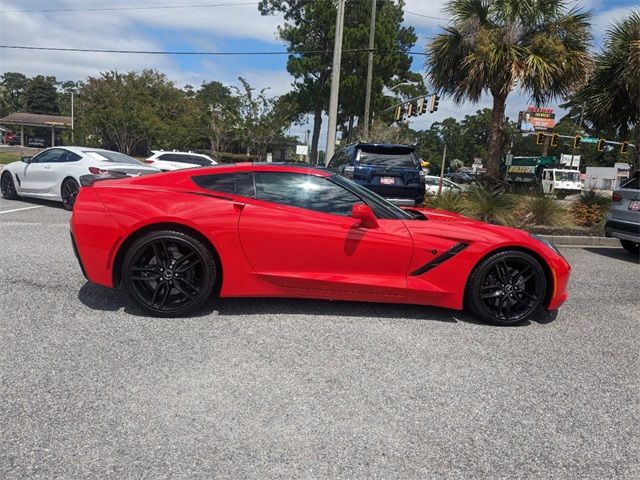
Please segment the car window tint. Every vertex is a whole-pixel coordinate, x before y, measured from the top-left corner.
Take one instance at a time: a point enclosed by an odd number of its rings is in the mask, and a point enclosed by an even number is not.
[[[157,159],[165,161],[171,161],[172,154],[162,154],[157,157]]]
[[[327,213],[345,216],[351,215],[353,204],[362,201],[359,197],[340,186],[330,182],[327,178],[304,174],[269,172],[255,172],[256,195],[258,199],[295,207]]]
[[[50,149],[39,154],[32,159],[31,163],[48,163],[57,162],[58,160],[65,151],[60,149]]]
[[[253,178],[252,172],[239,172],[238,173],[226,174],[225,173],[210,175],[205,175],[193,177],[193,181],[200,187],[210,190],[223,192],[251,198],[255,197]]]
[[[94,160],[105,161],[116,163],[127,164],[140,165],[139,161],[127,155],[117,152],[106,150],[83,150],[83,153],[90,158]]]
[[[640,176],[636,175],[635,177],[625,183],[622,184],[620,188],[638,190],[640,190]]]
[[[61,154],[57,161],[58,163],[67,162],[72,162],[80,160],[82,157],[72,152],[65,150],[64,149],[64,153]]]
[[[186,157],[189,159],[189,163],[191,163],[197,165],[204,166],[211,165],[211,161],[203,157],[198,156],[194,155],[190,155]]]
[[[416,168],[417,164],[412,154],[411,153],[395,154],[389,154],[374,152],[361,151],[359,159],[359,165],[366,165],[390,167],[403,168]]]
[[[343,149],[334,155],[329,163],[329,169],[335,172],[341,172],[346,165],[350,164],[351,158],[351,149]]]

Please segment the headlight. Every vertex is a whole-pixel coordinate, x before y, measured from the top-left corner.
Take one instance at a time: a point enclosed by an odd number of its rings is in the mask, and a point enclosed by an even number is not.
[[[530,234],[530,237],[535,239],[540,242],[544,244],[548,247],[553,250],[557,253],[562,256],[561,252],[558,249],[552,242],[543,237],[539,235],[534,234]]]

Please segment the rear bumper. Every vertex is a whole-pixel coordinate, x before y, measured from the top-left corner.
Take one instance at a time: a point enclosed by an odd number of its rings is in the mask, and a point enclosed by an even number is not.
[[[640,224],[636,223],[610,219],[606,221],[605,228],[605,236],[618,238],[635,242],[640,242]]]

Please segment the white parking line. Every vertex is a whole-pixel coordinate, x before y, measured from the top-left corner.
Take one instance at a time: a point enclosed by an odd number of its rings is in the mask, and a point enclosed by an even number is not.
[[[31,207],[27,207],[15,209],[10,210],[0,211],[0,214],[10,213],[20,211],[28,210],[32,209],[43,208],[43,206],[29,206]]]

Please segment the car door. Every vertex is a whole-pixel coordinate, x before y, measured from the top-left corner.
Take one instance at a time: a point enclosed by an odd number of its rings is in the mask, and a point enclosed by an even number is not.
[[[254,173],[257,199],[249,201],[244,207],[239,222],[239,231],[242,247],[252,267],[266,282],[282,287],[393,296],[397,299],[405,295],[407,282],[406,275],[412,255],[413,241],[403,221],[379,219],[378,228],[361,228],[350,215],[353,205],[361,201],[359,197],[325,177],[300,173],[259,171]]]
[[[67,151],[56,148],[52,148],[44,151],[32,158],[29,163],[25,164],[20,175],[18,175],[19,185],[20,191],[26,194],[37,196],[52,196],[52,190],[55,184],[58,161],[62,155]]]

